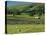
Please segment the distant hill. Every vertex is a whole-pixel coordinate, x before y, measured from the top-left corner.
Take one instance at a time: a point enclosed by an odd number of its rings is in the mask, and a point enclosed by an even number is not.
[[[35,14],[33,13],[37,14],[41,14],[39,15],[43,14],[45,9],[44,10],[44,6],[45,8],[44,3],[34,3],[30,4],[20,4],[13,6],[6,7],[10,10],[10,12],[18,13],[23,12],[27,12],[32,13]]]

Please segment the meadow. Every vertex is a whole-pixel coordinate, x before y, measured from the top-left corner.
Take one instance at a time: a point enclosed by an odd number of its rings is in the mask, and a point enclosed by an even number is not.
[[[10,15],[10,17],[8,14],[7,19],[7,31],[8,35],[10,32],[11,34],[18,33],[25,33],[38,32],[44,32],[44,19],[43,21],[44,17],[42,16],[41,15],[40,19],[35,19],[34,16],[24,15],[15,15],[14,17]]]
[[[40,32],[44,32],[44,25],[42,24],[37,24],[39,25],[35,24],[17,24],[15,25],[7,25],[7,31],[8,35],[10,32],[10,34],[19,33],[29,33]]]

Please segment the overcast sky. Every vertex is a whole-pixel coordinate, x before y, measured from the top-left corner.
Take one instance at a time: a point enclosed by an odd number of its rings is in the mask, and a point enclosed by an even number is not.
[[[7,1],[7,6],[10,6],[20,4],[31,4],[31,2],[22,2],[18,1],[20,2],[16,1]]]

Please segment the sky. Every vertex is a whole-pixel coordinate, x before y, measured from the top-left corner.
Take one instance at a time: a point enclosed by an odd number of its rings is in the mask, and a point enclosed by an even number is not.
[[[11,6],[19,4],[31,4],[31,2],[22,2],[18,1],[20,2],[16,1],[7,1],[7,6]]]

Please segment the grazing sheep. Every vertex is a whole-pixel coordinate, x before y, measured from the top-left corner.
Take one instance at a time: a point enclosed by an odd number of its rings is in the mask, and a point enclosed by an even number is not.
[[[40,19],[40,17],[35,17],[35,19]]]

